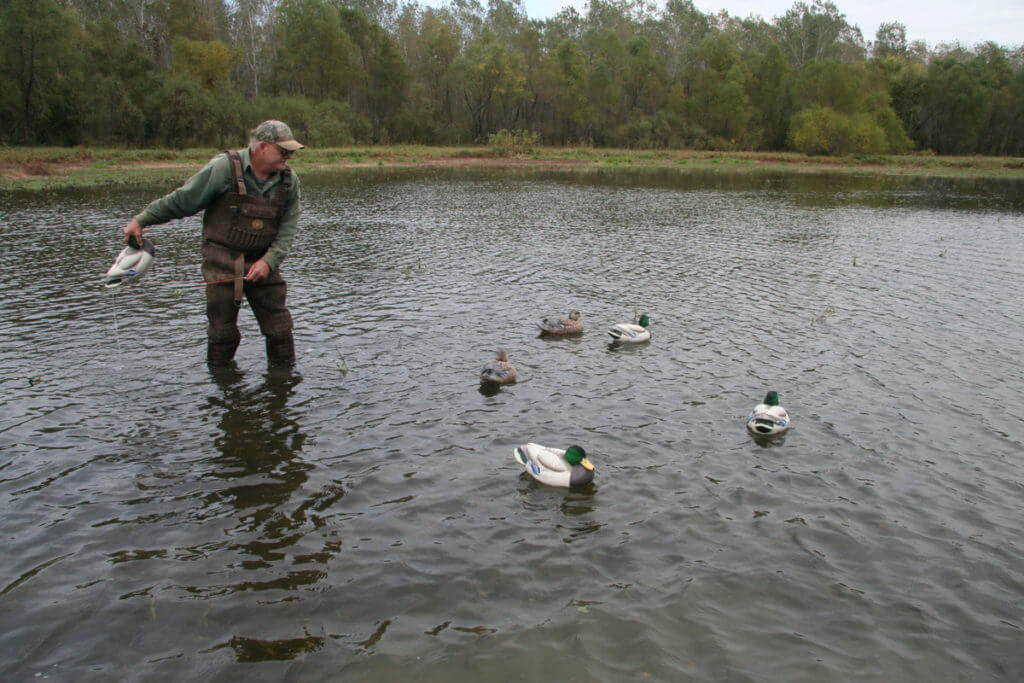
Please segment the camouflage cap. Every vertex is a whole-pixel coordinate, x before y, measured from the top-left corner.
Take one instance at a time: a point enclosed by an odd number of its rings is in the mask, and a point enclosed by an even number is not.
[[[267,120],[257,126],[252,132],[252,136],[255,140],[276,144],[286,150],[295,151],[303,148],[304,146],[295,140],[290,128],[283,122],[276,120]]]

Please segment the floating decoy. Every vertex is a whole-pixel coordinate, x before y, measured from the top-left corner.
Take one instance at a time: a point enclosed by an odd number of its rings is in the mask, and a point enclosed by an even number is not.
[[[494,360],[487,364],[483,369],[480,375],[480,380],[481,384],[490,385],[500,385],[512,383],[516,380],[517,372],[515,366],[509,361],[507,352],[503,349],[499,348],[495,354]]]
[[[766,395],[763,402],[756,406],[748,417],[746,424],[751,433],[760,436],[775,436],[783,433],[790,427],[790,420],[787,412],[780,404],[778,393],[770,390]]]
[[[574,445],[565,450],[547,447],[532,443],[527,443],[514,449],[514,456],[517,462],[524,467],[525,471],[536,480],[546,485],[565,488],[585,486],[593,480],[595,473],[594,465],[588,460],[582,447]]]
[[[570,312],[567,318],[546,318],[538,325],[543,333],[558,335],[569,335],[582,333],[583,329],[583,324],[581,318],[585,317],[577,309]]]
[[[625,343],[637,343],[651,340],[651,333],[649,328],[650,322],[650,317],[645,314],[635,318],[634,323],[620,323],[615,325],[608,330],[608,334],[613,337],[613,340]]]

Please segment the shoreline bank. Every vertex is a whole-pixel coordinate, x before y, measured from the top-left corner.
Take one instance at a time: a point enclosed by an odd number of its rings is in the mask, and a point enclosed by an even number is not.
[[[548,147],[505,157],[486,147],[434,147],[397,145],[315,149],[307,148],[291,163],[298,173],[353,169],[410,168],[471,168],[558,171],[671,169],[682,174],[692,172],[734,174],[766,172],[804,174],[861,174],[916,177],[1024,179],[1024,158],[1008,157],[909,155],[895,156],[821,157],[785,152],[724,152],[681,150],[640,150]],[[0,149],[0,191],[69,189],[107,184],[127,185],[163,182],[188,177],[220,151],[214,148],[133,150],[121,148],[56,148],[32,147]]]

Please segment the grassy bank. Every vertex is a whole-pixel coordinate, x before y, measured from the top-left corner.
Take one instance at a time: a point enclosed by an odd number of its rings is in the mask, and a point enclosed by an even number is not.
[[[752,172],[843,173],[974,178],[1024,178],[1024,158],[968,156],[962,157],[922,155],[851,157],[815,157],[793,153],[721,152],[679,150],[644,150],[544,147],[523,155],[500,156],[488,147],[442,147],[395,145],[303,150],[292,162],[297,171],[344,168],[413,167],[502,167],[579,170],[608,168],[629,169],[675,169],[682,173],[692,171],[734,173]],[[22,148],[0,148],[0,189],[49,189],[173,181],[188,176],[219,151],[213,148],[176,150],[156,149],[26,147]]]

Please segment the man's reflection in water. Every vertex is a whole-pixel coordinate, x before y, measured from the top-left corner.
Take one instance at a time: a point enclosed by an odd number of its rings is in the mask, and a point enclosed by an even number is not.
[[[211,476],[225,481],[227,486],[208,495],[206,503],[216,509],[228,504],[237,509],[238,526],[230,532],[235,542],[230,548],[229,567],[247,571],[223,573],[233,582],[205,588],[216,594],[262,592],[269,603],[292,600],[297,591],[307,590],[328,579],[327,562],[339,551],[341,543],[318,528],[317,514],[333,505],[344,493],[340,482],[330,481],[319,492],[309,493],[308,471],[314,467],[301,456],[306,438],[289,404],[302,377],[288,368],[271,367],[257,386],[247,385],[245,375],[233,365],[210,369],[211,377],[221,393],[209,400],[210,419],[217,419],[220,432],[215,441],[219,453],[212,463]],[[238,662],[282,661],[298,658],[323,647],[324,638],[304,632],[280,638],[275,627],[265,634],[263,621],[258,617],[239,624],[231,639],[220,646],[233,648]]]
[[[208,503],[228,502],[241,512],[240,519],[252,532],[262,530],[260,542],[251,543],[249,549],[265,561],[280,559],[282,546],[292,545],[300,535],[295,535],[283,543],[266,543],[285,536],[304,521],[289,515],[302,505],[287,506],[293,495],[306,481],[311,465],[300,458],[305,437],[297,420],[290,415],[288,401],[302,377],[288,368],[271,368],[265,375],[262,383],[254,387],[246,386],[243,373],[232,366],[210,368],[212,378],[222,394],[210,399],[210,414],[218,417],[221,434],[214,440],[220,455],[216,458],[211,475],[231,482],[230,486],[209,495]]]

